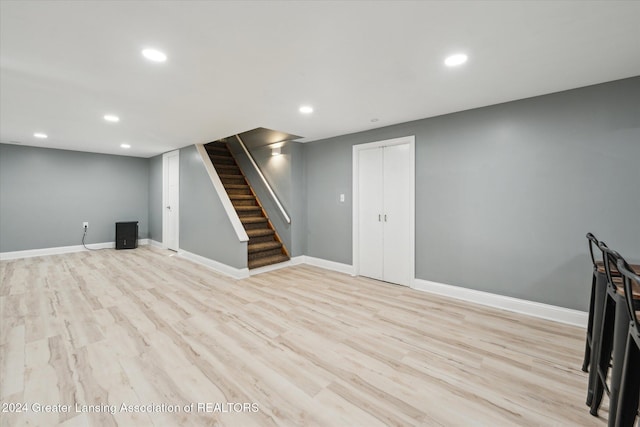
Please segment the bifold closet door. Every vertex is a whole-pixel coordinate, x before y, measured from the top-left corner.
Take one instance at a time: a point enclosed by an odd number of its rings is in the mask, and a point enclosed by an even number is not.
[[[398,284],[409,285],[411,276],[411,260],[412,254],[410,229],[412,203],[411,194],[411,164],[412,158],[409,144],[401,144],[361,150],[358,154],[358,185],[359,199],[358,203],[359,237],[359,274],[365,276]]]
[[[414,272],[410,271],[412,254],[410,229],[409,224],[411,220],[410,212],[412,208],[411,182],[412,178],[410,165],[412,160],[409,143],[400,145],[386,146],[383,149],[383,193],[384,197],[383,204],[383,280],[408,286]]]
[[[383,154],[381,148],[374,148],[359,151],[359,171],[358,175],[359,189],[359,274],[376,279],[383,280],[383,224],[382,220],[383,200]]]

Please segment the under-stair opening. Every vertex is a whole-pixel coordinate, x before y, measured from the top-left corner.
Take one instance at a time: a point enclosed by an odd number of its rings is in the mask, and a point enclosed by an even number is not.
[[[256,194],[238,164],[225,139],[204,145],[208,155],[228,195],[249,238],[247,250],[248,269],[253,269],[290,260],[288,250],[283,243]]]

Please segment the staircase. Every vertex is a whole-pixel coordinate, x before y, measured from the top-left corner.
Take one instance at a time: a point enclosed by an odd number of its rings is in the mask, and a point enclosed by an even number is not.
[[[243,225],[249,238],[248,246],[248,265],[249,269],[261,267],[286,261],[290,259],[287,251],[261,204],[239,167],[225,142],[215,141],[204,146]]]

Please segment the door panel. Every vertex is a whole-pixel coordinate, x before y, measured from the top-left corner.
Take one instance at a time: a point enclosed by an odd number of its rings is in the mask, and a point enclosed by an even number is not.
[[[369,277],[379,279],[383,279],[383,224],[382,220],[383,184],[382,168],[383,164],[382,149],[369,149],[359,151],[358,181],[359,185],[359,207],[358,211],[359,229],[359,274]]]
[[[178,152],[167,153],[165,159],[164,182],[163,231],[163,244],[166,248],[177,251],[179,247],[179,156]]]
[[[404,144],[384,147],[383,166],[384,203],[383,266],[383,280],[408,286],[410,282],[410,277],[413,273],[411,269],[411,259],[413,252],[411,246],[411,231],[409,225],[412,217],[411,212],[413,208],[411,191],[412,187],[412,172],[411,164],[412,158],[409,144]]]

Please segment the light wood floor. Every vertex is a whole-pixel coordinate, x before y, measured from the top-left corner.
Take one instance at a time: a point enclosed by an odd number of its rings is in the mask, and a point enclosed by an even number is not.
[[[393,285],[304,266],[293,267],[237,281],[216,274],[162,250],[146,246],[132,251],[107,250],[0,262],[0,359],[0,391],[4,409],[7,402],[26,404],[27,412],[0,413],[1,426],[35,425],[40,426],[146,426],[208,425],[233,426],[515,426],[605,426],[607,398],[600,419],[590,416],[585,404],[587,375],[580,370],[585,330],[448,299]],[[148,411],[123,412],[121,405],[159,405]],[[45,412],[65,408],[60,405],[69,405],[71,413]]]

